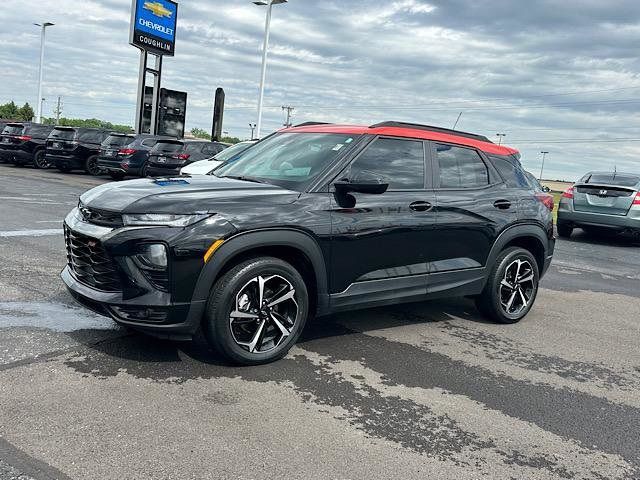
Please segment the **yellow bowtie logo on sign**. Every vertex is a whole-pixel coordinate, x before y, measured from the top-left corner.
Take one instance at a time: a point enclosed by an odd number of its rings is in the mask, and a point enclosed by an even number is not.
[[[159,17],[164,18],[164,17],[169,18],[172,16],[173,12],[164,7],[163,3],[157,2],[145,2],[143,6],[144,9],[151,11],[154,15]]]

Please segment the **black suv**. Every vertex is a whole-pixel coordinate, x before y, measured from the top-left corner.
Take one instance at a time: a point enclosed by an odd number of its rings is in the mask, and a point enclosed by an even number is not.
[[[201,328],[213,346],[232,360],[244,364],[259,364],[282,357],[295,343],[308,318],[346,310],[449,296],[472,296],[482,313],[500,323],[518,323],[531,309],[538,291],[538,282],[550,264],[554,247],[551,197],[531,186],[520,166],[516,150],[492,143],[483,136],[419,125],[386,122],[369,127],[314,125],[285,129],[257,143],[235,162],[216,168],[214,175],[160,179],[143,179],[103,185],[86,192],[64,222],[68,261],[61,277],[77,301],[126,325],[167,338],[188,339]]]
[[[110,135],[109,131],[94,128],[62,127],[56,126],[51,132],[46,143],[46,161],[62,172],[68,172],[72,170],[83,170],[92,175],[99,175],[101,171],[98,166],[97,162],[102,142]]]
[[[147,173],[149,154],[152,148],[161,140],[171,140],[170,138],[154,136],[149,134],[132,134],[112,133],[102,144],[97,164],[99,169],[107,173],[115,180],[121,180],[127,175],[147,177]]]
[[[46,141],[48,136],[52,130],[53,126],[30,123],[9,123],[4,128],[0,137],[0,155],[4,157],[6,161],[12,162],[16,165],[32,164],[37,168],[48,168],[48,163],[45,159],[45,153]]]
[[[218,142],[213,142],[201,140],[161,140],[157,144],[151,151],[149,155],[149,166],[146,172],[148,176],[171,176],[180,174],[180,169],[187,165],[194,162],[211,158],[228,146]]]

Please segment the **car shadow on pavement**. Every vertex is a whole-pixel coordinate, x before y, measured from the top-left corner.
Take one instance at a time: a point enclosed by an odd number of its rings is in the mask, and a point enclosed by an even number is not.
[[[562,239],[572,243],[579,243],[597,246],[601,245],[626,248],[636,248],[640,247],[640,236],[628,234],[620,234],[609,232],[596,230],[587,232],[587,231],[577,228],[569,239]]]
[[[320,340],[349,335],[361,335],[371,331],[387,329],[417,324],[446,322],[453,319],[461,319],[481,323],[489,323],[476,310],[471,300],[457,298],[374,308],[317,318],[308,322],[297,344],[302,345]],[[218,367],[237,367],[209,347],[202,333],[198,333],[192,341],[184,342],[161,339],[128,329],[123,329],[120,336],[97,342],[91,340],[83,331],[72,332],[68,334],[93,354],[104,355],[116,361],[111,364],[126,366],[127,372],[145,376],[143,372],[150,369],[155,371],[154,377],[158,374],[158,365],[163,365],[161,376],[171,377],[172,373],[177,374],[186,358],[205,364]],[[100,368],[83,372],[99,375],[105,365]],[[76,365],[76,361],[66,362],[70,366]]]

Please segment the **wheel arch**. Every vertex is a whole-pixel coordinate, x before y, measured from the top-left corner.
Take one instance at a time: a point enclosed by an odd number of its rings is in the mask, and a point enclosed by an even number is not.
[[[494,264],[499,254],[507,248],[515,246],[523,248],[531,252],[536,260],[540,274],[544,272],[546,258],[549,247],[549,239],[546,232],[541,226],[530,224],[514,225],[502,232],[494,244],[488,257],[487,266]]]
[[[234,236],[224,242],[203,268],[197,281],[192,300],[193,303],[206,301],[215,282],[227,271],[235,265],[247,259],[260,256],[272,256],[289,262],[301,273],[309,289],[310,297],[310,312],[324,313],[328,304],[328,294],[327,277],[324,256],[317,242],[310,234],[294,229],[269,229],[241,233]]]

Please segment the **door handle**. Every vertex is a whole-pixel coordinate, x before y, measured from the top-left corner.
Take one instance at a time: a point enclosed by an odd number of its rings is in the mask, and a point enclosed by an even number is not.
[[[505,210],[510,208],[511,206],[511,202],[508,200],[498,200],[493,203],[494,207],[500,209]]]
[[[412,202],[409,206],[410,209],[414,211],[425,212],[430,210],[434,207],[433,206],[430,202],[422,201],[415,201],[417,202]]]

